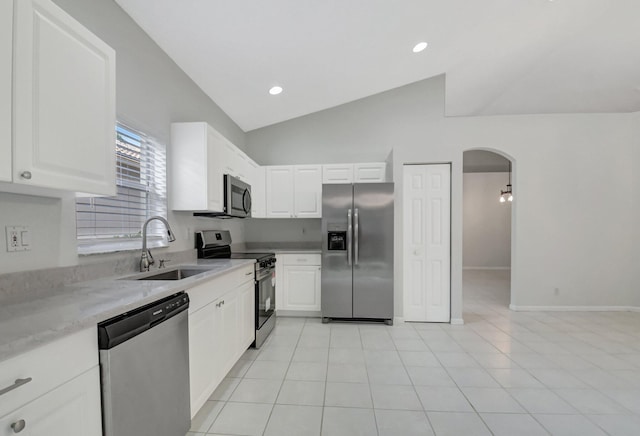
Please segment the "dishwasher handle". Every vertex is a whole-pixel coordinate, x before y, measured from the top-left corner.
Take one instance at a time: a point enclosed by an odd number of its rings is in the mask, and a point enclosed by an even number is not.
[[[99,349],[110,349],[156,326],[189,308],[189,297],[185,292],[181,292],[122,314],[98,324],[98,341]]]

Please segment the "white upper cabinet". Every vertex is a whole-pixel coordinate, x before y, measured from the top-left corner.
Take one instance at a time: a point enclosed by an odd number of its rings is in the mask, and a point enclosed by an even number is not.
[[[219,212],[224,212],[224,174],[229,174],[251,184],[252,168],[258,165],[231,143],[223,136],[205,122],[172,123],[171,147],[168,161],[171,170],[169,175],[171,187],[170,205],[173,210]]]
[[[322,194],[322,169],[320,165],[298,165],[294,167],[294,215],[298,218],[321,218]]]
[[[268,218],[290,218],[294,217],[294,170],[293,166],[270,166],[266,168],[266,200],[267,212],[266,214]]]
[[[354,183],[365,183],[386,182],[386,163],[382,162],[383,163],[358,163],[354,164]]]
[[[115,184],[115,51],[49,0],[21,0],[15,2],[13,62],[13,183],[101,195],[115,195]],[[6,19],[3,11],[2,20]]]
[[[322,165],[299,165],[293,166],[266,166],[266,190],[267,218],[321,218]]]
[[[322,166],[322,184],[344,184],[353,183],[353,177],[354,171],[353,164],[327,164]]]
[[[386,182],[386,163],[381,163],[376,163],[335,164],[328,164],[322,165],[322,184],[328,184],[357,183],[365,183]]]
[[[0,181],[11,182],[11,124],[12,120],[11,111],[12,97],[11,99],[12,75],[12,34],[13,2],[8,0],[3,0],[0,4],[0,157]]]
[[[265,167],[259,165],[251,160],[250,165],[250,172],[251,176],[250,179],[252,203],[252,207],[251,214],[252,218],[266,218],[266,188],[265,184],[266,180],[266,174]]]
[[[207,211],[223,212],[223,165],[221,157],[224,147],[224,139],[204,122],[193,122],[191,123],[173,123],[171,130],[171,145],[168,162],[171,170],[169,176],[171,183],[171,191],[170,202],[172,210]]]

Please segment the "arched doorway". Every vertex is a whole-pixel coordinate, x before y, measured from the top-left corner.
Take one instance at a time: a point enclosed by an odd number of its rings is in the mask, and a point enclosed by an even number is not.
[[[512,301],[513,251],[512,237],[514,222],[514,202],[509,200],[510,194],[500,195],[516,184],[513,181],[514,161],[511,157],[497,150],[485,149],[470,149],[463,152],[463,311],[465,320],[473,319],[474,314],[485,314],[489,311],[500,312],[509,310],[509,306]]]

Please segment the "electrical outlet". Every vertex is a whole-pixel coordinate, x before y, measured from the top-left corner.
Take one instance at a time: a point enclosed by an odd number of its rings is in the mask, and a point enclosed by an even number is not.
[[[7,250],[8,252],[25,251],[30,250],[30,245],[31,245],[29,228],[25,226],[6,226],[6,236]]]

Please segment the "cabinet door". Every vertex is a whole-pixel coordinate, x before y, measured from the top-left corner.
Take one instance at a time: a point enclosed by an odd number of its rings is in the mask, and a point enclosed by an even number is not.
[[[237,166],[238,168],[238,157],[237,153],[236,148],[233,144],[226,140],[225,140],[222,146],[221,162],[223,174],[228,174],[235,177],[238,177]]]
[[[0,181],[11,181],[11,170],[12,160],[11,148],[12,140],[11,136],[12,128],[11,130],[12,80],[12,56],[13,2],[9,0],[3,0],[0,4],[0,157]]]
[[[322,184],[330,184],[353,183],[354,177],[353,178],[354,169],[353,164],[330,164],[322,166],[323,171],[323,175]]]
[[[240,288],[239,303],[239,323],[238,328],[241,340],[239,342],[238,355],[239,358],[255,339],[255,285],[253,281],[249,281]]]
[[[320,266],[291,266],[285,265],[283,268],[284,277],[283,290],[283,296],[284,300],[283,309],[290,310],[321,311],[320,292]]]
[[[266,177],[265,168],[254,162],[252,164],[251,194],[252,198],[252,218],[266,218]]]
[[[359,164],[354,164],[354,183],[372,183],[385,182],[386,178],[386,163],[361,163]]]
[[[115,51],[49,0],[22,0],[15,2],[16,11],[14,51],[14,153],[13,182],[92,194],[115,195]]]
[[[220,158],[224,145],[224,141],[211,127],[207,127],[207,199],[209,211],[222,212],[224,208],[224,183],[223,174],[224,174],[222,162]]]
[[[236,362],[238,357],[237,354],[238,343],[240,339],[238,328],[238,321],[239,317],[238,308],[238,291],[231,291],[224,295],[219,301],[221,303],[217,311],[218,325],[216,332],[220,337],[221,341],[221,346],[217,351],[220,357],[220,363],[222,379]]]
[[[217,385],[220,371],[218,353],[219,340],[217,336],[216,320],[218,299],[193,313],[189,313],[189,354],[190,388],[191,416],[193,417],[206,401]]]
[[[321,218],[322,176],[322,169],[320,165],[300,165],[294,167],[294,188],[295,192],[294,201],[294,216],[298,218]]]
[[[292,218],[294,215],[294,185],[293,166],[270,166],[266,168],[266,193],[267,217],[274,218]]]
[[[60,386],[32,402],[0,419],[0,435],[4,436],[17,433],[11,426],[24,420],[24,434],[30,436],[101,436],[102,432],[99,370],[97,366],[87,372]]]

